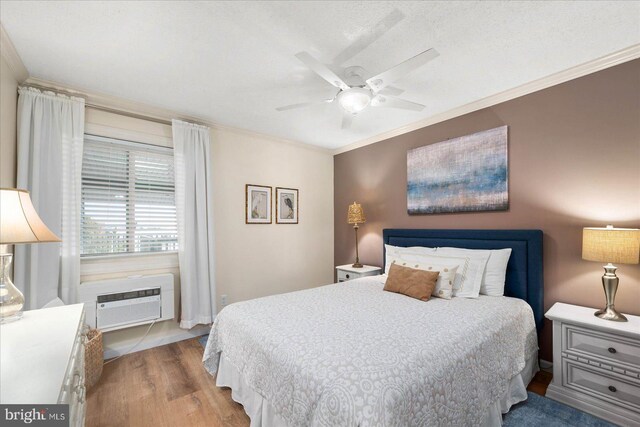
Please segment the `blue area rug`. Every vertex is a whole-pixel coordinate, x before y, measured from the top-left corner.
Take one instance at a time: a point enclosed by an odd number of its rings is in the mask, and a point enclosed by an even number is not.
[[[203,348],[206,347],[207,342],[209,335],[207,334],[208,335],[204,335],[200,337],[199,337],[198,341],[199,341]]]
[[[537,427],[541,426],[548,427],[615,427],[615,425],[573,408],[545,397],[538,395],[534,393],[528,392],[528,399],[511,407],[510,411],[503,416],[503,426],[508,427]]]
[[[563,404],[528,391],[528,399],[525,401],[512,406],[511,410],[503,416],[503,427],[510,427],[615,427],[615,425]],[[208,339],[208,335],[203,335],[198,339],[202,346],[205,347]]]

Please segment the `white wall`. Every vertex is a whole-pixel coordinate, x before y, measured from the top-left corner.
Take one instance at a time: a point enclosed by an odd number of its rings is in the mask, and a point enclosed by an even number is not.
[[[214,129],[212,133],[213,147],[215,236],[216,240],[216,275],[219,305],[220,295],[226,294],[231,302],[308,288],[333,282],[333,156],[327,151],[254,136],[248,133]],[[297,188],[299,192],[299,224],[245,224],[245,184],[265,185],[275,187]]]
[[[17,98],[17,89],[18,83],[3,55],[0,59],[0,187],[15,187],[16,143],[16,120]]]
[[[214,221],[216,245],[215,253],[218,310],[222,294],[228,295],[228,303],[331,283],[333,278],[333,161],[331,153],[308,146],[286,142],[241,131],[216,128],[212,130],[212,160],[214,172]],[[299,189],[299,225],[245,225],[245,187],[247,183]],[[154,255],[87,260],[83,260],[81,281],[87,281],[141,274],[173,273],[175,277],[175,307],[178,315],[180,283],[176,254],[164,255]],[[85,132],[100,135],[171,146],[171,130],[169,126],[87,108]],[[146,325],[104,334],[105,346],[111,355],[126,349],[138,340],[146,330]],[[178,328],[177,320],[155,324],[145,344],[167,342],[186,338],[185,332]],[[200,328],[193,335],[202,333]]]

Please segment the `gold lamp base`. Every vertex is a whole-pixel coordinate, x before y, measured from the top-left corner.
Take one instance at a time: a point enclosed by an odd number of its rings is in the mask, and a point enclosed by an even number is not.
[[[359,227],[357,223],[354,226],[355,233],[356,253],[356,258],[355,263],[351,266],[354,268],[363,268],[363,263],[362,265],[359,261],[358,244],[358,231]]]
[[[602,319],[612,321],[624,322],[628,321],[626,317],[615,309],[614,302],[619,282],[619,279],[616,274],[617,267],[610,263],[604,266],[605,273],[602,277],[602,281],[606,299],[606,306],[604,309],[596,311],[594,315]]]
[[[624,322],[629,321],[624,315],[620,313],[613,307],[606,307],[605,309],[599,310],[594,313],[595,316],[605,320]]]

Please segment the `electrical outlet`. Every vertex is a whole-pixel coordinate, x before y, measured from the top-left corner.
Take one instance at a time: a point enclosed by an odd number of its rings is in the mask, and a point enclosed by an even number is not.
[[[225,294],[221,296],[221,306],[224,307],[227,305],[227,295]]]

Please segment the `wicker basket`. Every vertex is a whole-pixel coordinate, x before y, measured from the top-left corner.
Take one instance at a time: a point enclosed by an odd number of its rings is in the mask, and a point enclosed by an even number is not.
[[[90,329],[87,335],[87,341],[85,345],[85,385],[87,389],[91,388],[99,381],[103,368],[103,339],[102,332],[97,329]]]

